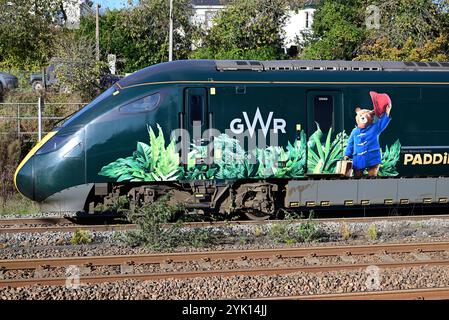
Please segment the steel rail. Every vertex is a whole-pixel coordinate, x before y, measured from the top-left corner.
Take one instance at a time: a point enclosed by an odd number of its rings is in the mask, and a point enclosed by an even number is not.
[[[413,289],[399,290],[378,291],[360,292],[356,292],[333,294],[305,295],[299,296],[272,297],[262,298],[260,300],[445,300],[449,299],[449,287],[438,287],[436,288]]]
[[[242,250],[193,252],[128,255],[98,256],[67,257],[55,258],[16,259],[8,260],[0,260],[0,268],[9,270],[12,269],[31,269],[46,266],[91,265],[110,265],[133,264],[152,264],[172,262],[185,262],[189,261],[212,260],[252,259],[289,258],[353,255],[371,255],[381,253],[408,253],[417,251],[422,252],[435,252],[449,250],[449,242],[432,242],[428,243],[416,243],[382,244],[347,246],[309,247]]]
[[[73,225],[60,226],[26,227],[0,228],[0,234],[17,233],[33,233],[56,232],[73,232],[77,230],[100,231],[113,231],[128,230],[132,230],[136,228],[136,226],[131,224],[97,225],[81,225],[71,224]]]
[[[49,218],[28,218],[0,219],[0,226],[14,226],[0,228],[0,234],[11,233],[35,233],[63,231],[71,232],[77,229],[99,231],[130,230],[136,228],[136,224],[127,224],[91,225],[77,224],[66,218],[61,217]],[[381,221],[424,221],[432,219],[438,219],[442,220],[449,219],[449,215],[420,215],[418,216],[398,216],[376,217],[333,218],[319,218],[311,220],[317,223],[337,222],[340,223],[367,223]],[[253,221],[221,221],[199,222],[185,222],[181,226],[189,228],[204,227],[222,227],[238,225],[268,225],[270,224],[285,223],[289,221],[285,220],[275,220]],[[306,219],[295,219],[292,223],[299,223],[309,221]],[[50,224],[53,226],[26,226],[27,224],[34,225],[40,225]],[[55,226],[59,224],[68,224],[70,225]]]
[[[79,283],[88,284],[121,281],[130,279],[143,281],[167,279],[187,279],[201,277],[208,277],[221,276],[225,277],[236,276],[251,276],[292,274],[302,272],[311,273],[335,271],[364,269],[372,264],[362,263],[358,264],[346,264],[320,265],[285,267],[249,268],[241,269],[209,270],[154,273],[130,273],[106,275],[79,276]],[[67,278],[49,278],[38,278],[12,279],[0,280],[0,287],[20,287],[32,285],[66,285]],[[425,261],[389,262],[375,264],[381,269],[404,268],[423,266],[449,266],[449,260],[429,260]]]

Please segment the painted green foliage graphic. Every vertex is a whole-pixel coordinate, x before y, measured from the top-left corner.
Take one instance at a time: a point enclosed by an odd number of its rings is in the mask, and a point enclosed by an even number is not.
[[[345,132],[340,132],[333,137],[332,127],[326,135],[321,130],[317,123],[317,129],[307,141],[305,132],[301,132],[300,139],[284,147],[280,146],[272,146],[245,151],[238,141],[223,133],[214,139],[214,160],[211,165],[203,164],[196,159],[207,159],[208,146],[192,146],[192,150],[188,153],[187,167],[180,165],[180,158],[175,149],[175,140],[171,140],[167,146],[161,127],[157,125],[157,135],[148,125],[149,144],[138,142],[133,155],[125,158],[120,158],[102,168],[98,175],[114,178],[118,182],[126,181],[139,182],[187,180],[224,179],[237,179],[252,178],[256,179],[277,178],[297,178],[304,177],[307,167],[309,173],[334,173],[338,161],[342,159],[343,152],[349,138]],[[400,153],[401,144],[397,142],[383,152],[382,163],[378,176],[393,176],[398,175],[396,168]]]
[[[332,136],[333,131],[332,127],[325,136],[317,122],[317,129],[310,137],[308,143],[308,154],[307,165],[309,173],[318,174],[322,173],[325,174],[334,173],[336,168],[337,163],[342,157],[343,152],[348,143],[348,137],[345,132],[338,133],[332,142]],[[326,140],[323,142],[323,137]]]

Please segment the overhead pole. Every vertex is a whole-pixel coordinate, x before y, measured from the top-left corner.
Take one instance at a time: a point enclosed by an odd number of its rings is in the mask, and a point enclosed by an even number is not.
[[[169,23],[169,61],[172,61],[173,59],[173,0],[170,0],[170,4],[169,19],[170,20]]]
[[[100,39],[99,34],[99,10],[100,6],[97,2],[96,7],[96,61],[99,61],[100,59],[100,48],[99,43]]]

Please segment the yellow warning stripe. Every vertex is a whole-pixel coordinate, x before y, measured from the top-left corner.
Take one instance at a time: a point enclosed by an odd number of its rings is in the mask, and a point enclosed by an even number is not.
[[[17,190],[20,192],[20,191],[17,186],[17,182],[16,181],[18,173],[20,170],[25,164],[41,147],[57,133],[57,131],[52,131],[47,134],[43,139],[36,144],[21,162],[17,168],[14,175],[14,184]]]

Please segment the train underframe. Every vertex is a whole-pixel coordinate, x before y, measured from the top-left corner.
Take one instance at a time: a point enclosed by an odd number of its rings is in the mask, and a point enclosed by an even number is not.
[[[447,205],[449,197],[449,177],[428,178],[340,179],[246,181],[197,181],[151,184],[96,183],[86,199],[85,212],[93,213],[98,204],[108,207],[112,207],[119,202],[120,197],[126,196],[128,205],[132,209],[155,201],[164,196],[168,196],[170,203],[182,203],[185,210],[194,210],[205,214],[216,213],[227,215],[238,213],[243,213],[251,219],[258,220],[267,219],[274,216],[281,210],[293,211],[317,209],[329,207],[347,208],[352,207],[388,207],[414,205]]]

